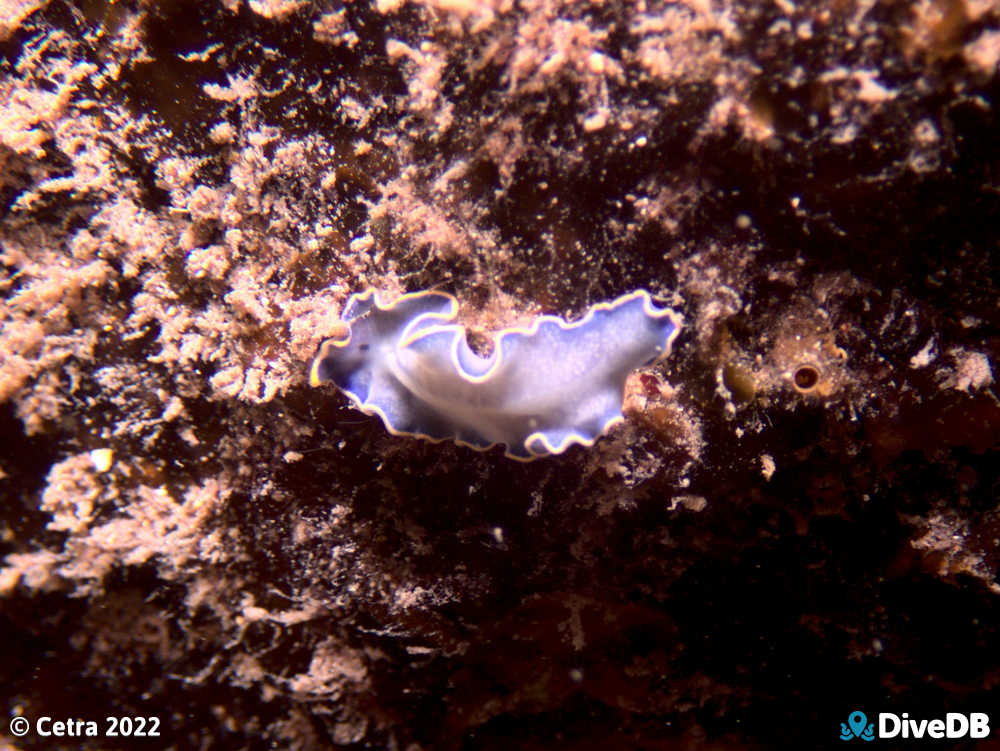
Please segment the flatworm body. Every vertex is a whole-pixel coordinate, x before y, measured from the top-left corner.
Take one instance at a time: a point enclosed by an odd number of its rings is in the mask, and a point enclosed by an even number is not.
[[[632,370],[667,355],[682,323],[672,310],[656,307],[647,292],[641,290],[592,307],[582,319],[571,323],[554,316],[540,316],[529,328],[508,328],[494,334],[492,354],[484,359],[469,348],[463,326],[452,323],[459,307],[453,296],[435,291],[409,293],[384,306],[372,289],[350,297],[341,315],[347,332],[341,337],[324,341],[309,373],[312,386],[332,381],[361,412],[380,417],[390,433],[440,441],[449,439],[480,451],[503,442],[508,457],[524,461],[562,452],[573,443],[589,445],[614,424],[623,420],[621,409],[625,379]]]

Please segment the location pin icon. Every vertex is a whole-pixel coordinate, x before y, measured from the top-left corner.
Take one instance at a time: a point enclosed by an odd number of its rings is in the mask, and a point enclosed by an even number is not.
[[[867,723],[867,716],[862,712],[856,710],[849,715],[848,722],[851,729],[855,736],[860,738],[864,730]]]

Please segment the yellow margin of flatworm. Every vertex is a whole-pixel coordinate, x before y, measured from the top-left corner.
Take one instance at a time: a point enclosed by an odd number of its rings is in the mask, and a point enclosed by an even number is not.
[[[655,360],[663,359],[670,354],[674,340],[683,326],[683,317],[669,308],[660,309],[653,307],[651,295],[646,290],[638,290],[608,302],[598,303],[590,307],[584,317],[577,321],[568,322],[558,316],[544,315],[537,317],[530,326],[504,328],[492,336],[495,364],[482,376],[471,376],[462,369],[458,359],[458,348],[467,331],[461,324],[441,324],[421,329],[413,334],[408,333],[409,327],[405,328],[398,347],[406,347],[423,336],[442,331],[454,333],[451,351],[452,366],[462,378],[471,383],[483,382],[491,376],[502,359],[502,338],[515,333],[532,336],[544,321],[553,321],[565,331],[587,324],[598,310],[611,310],[637,298],[642,298],[644,312],[652,318],[669,318],[674,328],[667,338],[663,351]],[[533,455],[526,457],[509,454],[509,445],[505,451],[505,456],[516,461],[529,462],[547,456],[561,454],[575,442],[589,448],[613,426],[624,421],[624,416],[619,415],[610,419],[592,439],[574,431],[555,447],[540,430],[525,437],[523,448]],[[391,424],[386,414],[378,406],[364,404],[357,395],[344,389],[340,389],[360,412],[373,416],[378,416],[390,435],[419,438],[437,444],[449,441],[476,451],[485,452],[497,445],[479,446],[454,438],[436,438],[422,433],[397,430]],[[407,293],[395,298],[391,303],[383,304],[377,290],[370,289],[350,296],[363,301],[373,296],[376,307],[384,311],[390,310],[403,301],[431,295],[448,297],[450,302],[448,312],[421,315],[418,319],[437,318],[447,322],[458,313],[458,300],[448,293],[429,290]],[[310,370],[310,385],[315,387],[323,384],[318,374],[319,363],[326,357],[329,347],[344,348],[350,343],[351,334],[349,329],[345,337],[329,339],[323,342]],[[537,438],[546,448],[548,453],[534,453],[529,445]]]

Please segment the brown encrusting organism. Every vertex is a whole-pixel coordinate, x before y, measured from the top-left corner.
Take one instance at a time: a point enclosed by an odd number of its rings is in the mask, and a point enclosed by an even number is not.
[[[998,706],[1000,631],[1000,438],[998,274],[1000,202],[1000,8],[986,0],[869,2],[536,0],[162,0],[0,0],[0,623],[7,647],[0,672],[8,714],[101,720],[108,715],[159,716],[164,747],[179,749],[652,749],[767,748],[831,744],[850,710],[906,712],[919,719]],[[633,373],[622,397],[626,421],[595,444],[526,465],[459,447],[391,436],[333,391],[308,387],[308,366],[321,342],[341,331],[340,311],[349,294],[372,287],[389,297],[426,288],[454,293],[475,346],[542,313],[572,316],[640,287],[685,315],[671,358]],[[129,738],[14,738],[2,724],[0,744],[20,749],[133,748]]]

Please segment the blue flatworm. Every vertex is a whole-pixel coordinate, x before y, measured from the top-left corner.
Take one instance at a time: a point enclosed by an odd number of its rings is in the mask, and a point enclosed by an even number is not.
[[[372,289],[350,297],[340,317],[346,325],[344,335],[324,341],[311,367],[310,384],[334,383],[362,413],[380,416],[390,434],[415,436],[437,442],[447,440],[479,450],[505,443],[507,456],[524,461],[562,452],[574,442],[590,446],[599,436],[623,418],[621,410],[625,379],[632,370],[667,355],[681,325],[681,317],[669,309],[656,307],[647,291],[640,290],[590,308],[580,320],[569,322],[550,315],[539,316],[529,328],[507,328],[494,335],[491,356],[481,358],[468,345],[464,328],[453,323],[459,304],[453,296],[432,290],[406,294],[384,305]]]

